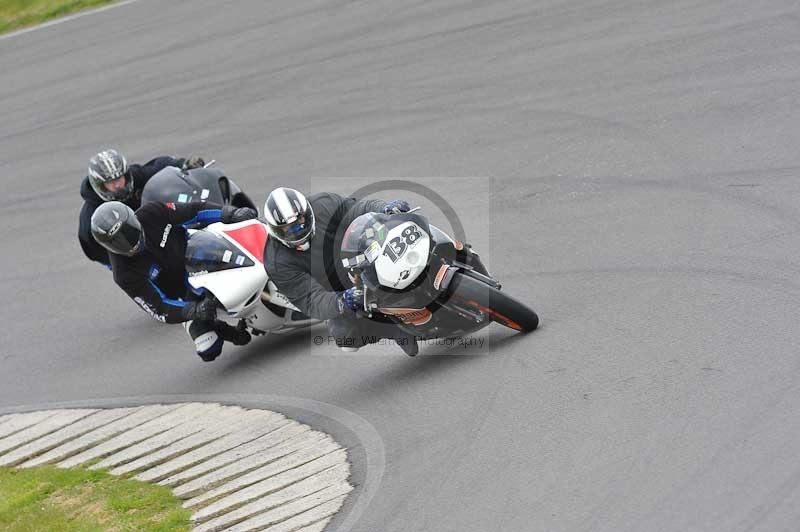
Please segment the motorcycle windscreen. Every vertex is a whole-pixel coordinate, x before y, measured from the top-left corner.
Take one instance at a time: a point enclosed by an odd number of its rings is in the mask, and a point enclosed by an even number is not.
[[[369,212],[356,218],[347,228],[343,237],[341,247],[341,254],[343,259],[343,265],[347,267],[360,266],[364,263],[372,263],[376,260],[388,232],[386,225],[388,219],[387,215]]]
[[[205,231],[197,231],[191,235],[187,243],[185,258],[186,269],[190,276],[202,273],[207,273],[251,266],[256,264],[233,244],[221,236]]]

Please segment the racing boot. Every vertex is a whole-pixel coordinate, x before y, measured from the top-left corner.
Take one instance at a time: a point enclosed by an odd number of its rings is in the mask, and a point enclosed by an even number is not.
[[[237,346],[247,345],[251,339],[251,335],[246,329],[245,321],[241,320],[236,327],[220,321],[217,325],[217,330],[224,340],[232,343]]]

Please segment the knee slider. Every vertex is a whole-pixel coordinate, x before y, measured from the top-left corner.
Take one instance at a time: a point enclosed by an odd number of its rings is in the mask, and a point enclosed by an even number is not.
[[[197,353],[203,361],[209,362],[214,360],[221,354],[224,341],[217,333],[216,331],[210,331],[197,336],[194,340]]]

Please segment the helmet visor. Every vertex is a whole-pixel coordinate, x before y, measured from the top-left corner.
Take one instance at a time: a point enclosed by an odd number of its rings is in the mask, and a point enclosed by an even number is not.
[[[93,189],[103,201],[124,201],[131,195],[133,188],[133,184],[129,174],[125,173],[113,179],[104,179],[94,176],[90,176],[90,183]]]
[[[314,218],[313,213],[309,210],[291,223],[279,226],[270,226],[271,231],[275,236],[288,245],[293,246],[301,245],[308,241],[313,236],[314,228]]]
[[[127,220],[119,222],[120,224],[119,228],[113,228],[109,232],[108,247],[111,251],[121,255],[132,256],[137,254],[143,249],[144,243],[144,234],[137,220],[133,219],[136,221]]]

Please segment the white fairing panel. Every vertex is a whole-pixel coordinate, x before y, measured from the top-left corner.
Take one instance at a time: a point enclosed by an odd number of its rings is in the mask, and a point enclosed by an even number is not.
[[[430,237],[416,224],[409,221],[394,228],[389,232],[375,264],[378,279],[381,285],[396,289],[404,289],[414,282],[426,267],[430,251]]]
[[[266,290],[267,290],[270,298],[270,302],[278,306],[279,306],[300,312],[299,309],[294,305],[291,302],[288,298],[279,292],[275,284],[271,280],[267,284]]]
[[[262,305],[259,305],[247,319],[250,327],[257,330],[266,332],[279,330],[285,325],[286,319],[285,317],[278,316]]]
[[[263,266],[257,262],[254,266],[238,268],[196,275],[189,278],[189,283],[196,289],[205,289],[211,292],[227,310],[229,314],[239,315],[245,313],[260,302],[259,297],[267,281],[267,276]]]

